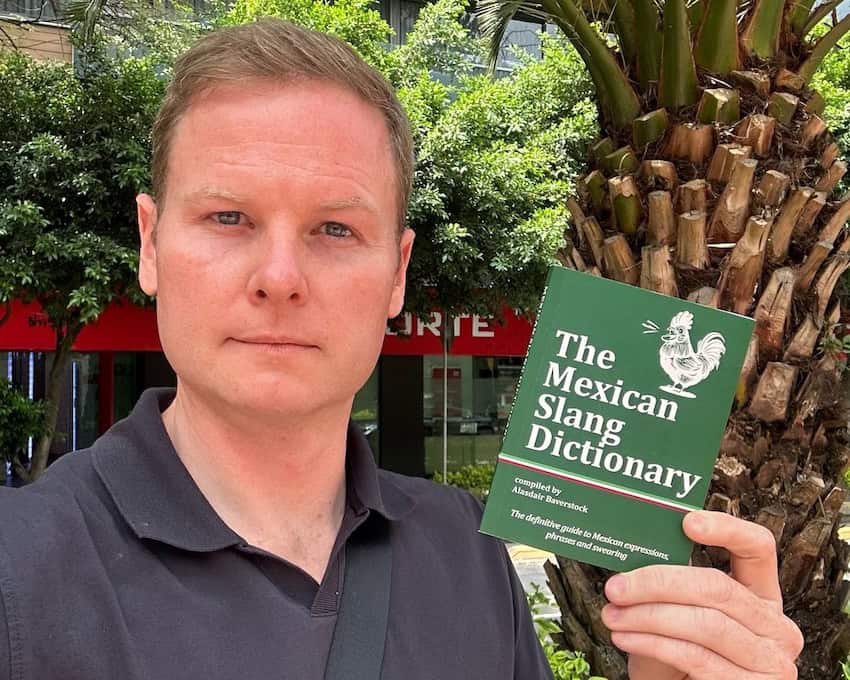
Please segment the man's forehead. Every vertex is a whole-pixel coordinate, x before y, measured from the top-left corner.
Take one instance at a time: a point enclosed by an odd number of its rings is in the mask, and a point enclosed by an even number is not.
[[[251,78],[243,80],[228,80],[211,83],[201,88],[188,101],[180,117],[181,121],[200,112],[227,107],[231,112],[242,111],[246,117],[254,115],[262,117],[270,113],[268,107],[283,104],[286,108],[284,124],[263,118],[264,128],[268,130],[286,130],[293,123],[292,116],[301,112],[305,114],[301,122],[321,124],[324,114],[335,110],[330,104],[341,104],[336,110],[344,114],[346,122],[353,128],[356,121],[359,128],[368,121],[374,125],[383,127],[389,138],[385,117],[381,109],[363,97],[344,83],[327,80],[300,78],[277,80],[258,78]]]
[[[295,179],[292,170],[311,183],[322,183],[321,204],[311,202],[312,206],[328,210],[364,209],[373,212],[381,212],[370,194],[377,187],[387,185],[396,203],[395,157],[386,121],[381,111],[361,99],[359,95],[341,84],[316,80],[275,81],[255,79],[241,82],[226,82],[209,86],[193,98],[174,128],[169,156],[173,171],[179,163],[183,198],[195,202],[218,198],[238,205],[255,200],[258,188],[235,185],[230,181],[260,163],[268,180],[275,175],[284,183]],[[352,180],[348,187],[320,182],[336,175]],[[179,148],[180,162],[173,154]],[[206,167],[210,172],[199,174]]]
[[[173,128],[171,144],[194,156],[208,150],[216,154],[216,148],[236,157],[245,152],[268,150],[274,156],[280,148],[288,155],[303,155],[305,161],[332,161],[344,155],[357,157],[367,167],[394,162],[393,146],[386,120],[380,110],[343,85],[329,82],[300,80],[295,82],[249,81],[242,83],[225,82],[206,89],[191,99]]]

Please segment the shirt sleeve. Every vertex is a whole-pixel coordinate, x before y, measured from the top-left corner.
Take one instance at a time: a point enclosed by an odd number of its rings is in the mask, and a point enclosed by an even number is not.
[[[510,577],[514,608],[515,632],[515,655],[514,680],[553,680],[553,675],[547,659],[539,641],[523,587],[506,550],[505,557]]]

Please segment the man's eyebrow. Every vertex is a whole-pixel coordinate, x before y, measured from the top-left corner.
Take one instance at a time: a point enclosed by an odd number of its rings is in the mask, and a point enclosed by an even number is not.
[[[203,187],[186,195],[186,201],[196,202],[208,199],[221,199],[242,205],[248,201],[244,197],[222,188],[214,187]],[[355,208],[362,209],[372,212],[378,212],[370,200],[357,195],[353,196],[335,199],[329,199],[322,202],[319,207],[321,210],[335,211]]]
[[[332,199],[323,202],[320,206],[321,209],[328,210],[341,210],[353,208],[361,208],[373,212],[377,212],[370,201],[366,200],[359,196],[346,197],[348,198]]]
[[[222,199],[237,203],[246,203],[245,199],[225,189],[214,187],[204,187],[186,195],[186,200],[195,202],[207,199]]]

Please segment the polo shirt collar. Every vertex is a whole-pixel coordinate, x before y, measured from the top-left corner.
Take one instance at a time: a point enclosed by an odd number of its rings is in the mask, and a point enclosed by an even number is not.
[[[95,468],[123,517],[139,538],[153,539],[187,551],[210,552],[244,543],[243,539],[223,522],[201,492],[178,456],[163,424],[161,414],[174,398],[176,391],[172,388],[158,388],[145,391],[128,417],[115,425],[94,443],[92,453]],[[347,502],[357,514],[374,511],[390,520],[398,520],[412,510],[414,501],[385,474],[379,473],[367,441],[357,426],[349,421],[346,458]]]

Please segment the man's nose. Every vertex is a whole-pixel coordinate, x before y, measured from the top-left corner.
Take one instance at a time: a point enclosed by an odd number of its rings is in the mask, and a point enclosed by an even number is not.
[[[295,234],[274,232],[277,230],[268,229],[264,235],[255,245],[257,249],[255,263],[248,284],[248,294],[252,301],[259,303],[270,301],[280,303],[286,301],[301,304],[307,299],[308,288],[304,265],[306,252],[304,246]]]

